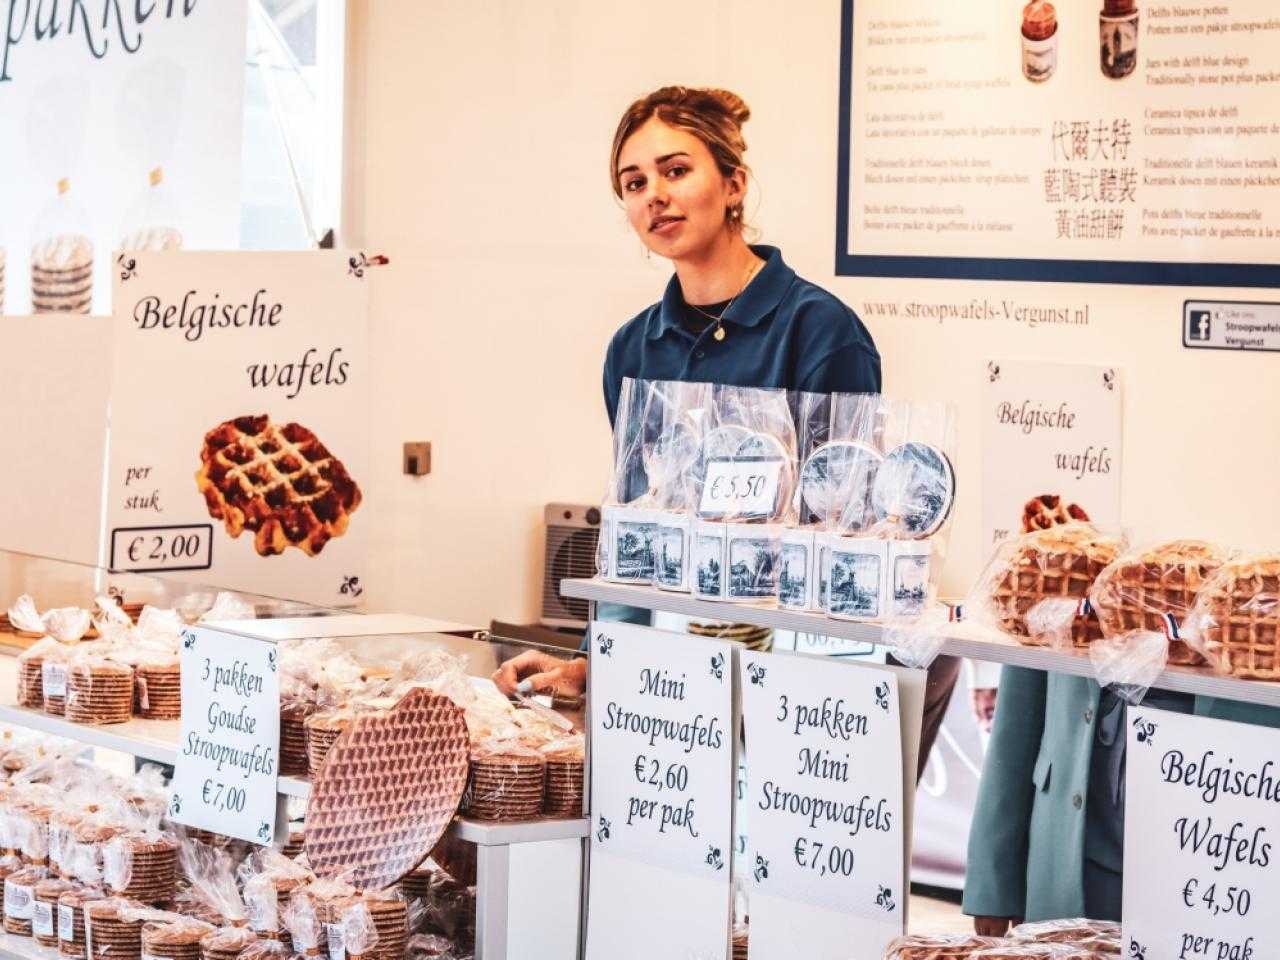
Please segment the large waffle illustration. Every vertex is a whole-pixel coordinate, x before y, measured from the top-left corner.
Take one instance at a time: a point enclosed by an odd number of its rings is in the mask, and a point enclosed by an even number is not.
[[[462,711],[450,699],[420,687],[407,693],[391,711],[357,715],[329,750],[324,763],[313,782],[306,816],[305,853],[314,873],[325,878],[339,877],[361,889],[380,889],[391,885],[418,865],[438,842],[456,812],[468,778],[469,738]]]
[[[278,427],[266,415],[238,417],[220,424],[206,434],[196,480],[212,518],[222,520],[228,534],[234,538],[247,530],[253,533],[255,549],[262,556],[281,554],[291,545],[314,557],[331,538],[345,534],[351,515],[361,502],[361,491],[344,466],[308,428],[293,422]]]

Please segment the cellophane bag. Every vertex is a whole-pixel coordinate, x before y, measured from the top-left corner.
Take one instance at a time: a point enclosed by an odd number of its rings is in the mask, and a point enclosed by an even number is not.
[[[1263,680],[1280,680],[1280,554],[1253,554],[1230,558],[1201,587],[1183,630],[1185,641],[1206,659],[1216,672],[1236,677]]]
[[[317,913],[316,902],[310,894],[302,891],[294,891],[283,913],[283,922],[291,934],[295,952],[305,957],[319,957],[322,952],[323,927]]]
[[[830,501],[821,495],[826,482],[832,423],[831,395],[796,391],[788,394],[795,430],[797,447],[796,480],[792,494],[791,520],[782,531],[778,579],[778,602],[781,607],[794,610],[821,610],[817,582],[819,573],[817,533],[828,523]]]
[[[339,923],[345,953],[349,960],[357,960],[372,953],[379,943],[379,935],[371,913],[366,903],[358,901],[344,908],[340,914]]]
[[[196,902],[202,905],[209,914],[219,916],[223,923],[244,925],[248,922],[249,913],[237,882],[234,863],[229,852],[190,838],[180,840],[179,863],[188,883],[188,894]]]
[[[652,448],[661,433],[663,410],[655,381],[623,378],[613,431],[613,460],[608,489],[603,500],[601,525],[597,551],[597,567],[599,575],[614,582],[650,584],[654,576],[653,540],[656,533],[656,512],[646,468],[646,450]]]
[[[651,504],[656,527],[653,544],[655,585],[666,590],[688,593],[692,529],[701,483],[699,472],[701,443],[709,408],[711,389],[709,384],[671,381],[653,383],[650,422],[657,424],[657,436],[644,444],[644,458],[649,487],[645,502]]]
[[[1124,538],[1084,523],[1070,523],[1007,540],[998,545],[964,604],[966,622],[986,627],[1023,644],[1083,650],[1102,638],[1102,630],[1088,597],[1096,578],[1126,549]]]

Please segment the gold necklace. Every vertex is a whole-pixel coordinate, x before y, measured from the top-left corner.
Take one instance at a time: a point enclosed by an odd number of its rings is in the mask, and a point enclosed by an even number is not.
[[[698,313],[715,323],[713,337],[718,343],[726,338],[726,331],[721,321],[738,298],[745,290],[764,261],[757,259],[751,265],[741,288],[729,301],[718,316],[713,315],[693,304],[688,304]]]

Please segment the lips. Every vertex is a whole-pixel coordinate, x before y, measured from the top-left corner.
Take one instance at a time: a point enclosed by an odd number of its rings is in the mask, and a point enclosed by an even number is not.
[[[675,223],[683,222],[685,218],[672,216],[662,216],[653,219],[649,228],[650,232],[660,232],[671,225]]]

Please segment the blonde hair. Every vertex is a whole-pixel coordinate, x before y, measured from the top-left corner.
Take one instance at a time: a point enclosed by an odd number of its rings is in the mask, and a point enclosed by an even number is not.
[[[613,191],[620,200],[624,194],[617,173],[620,154],[626,141],[639,127],[655,116],[667,124],[692,134],[708,148],[723,176],[730,177],[739,169],[750,173],[743,156],[747,148],[741,128],[750,117],[750,109],[738,95],[723,89],[668,86],[655,91],[633,102],[623,114],[614,137],[610,159],[610,178]],[[726,209],[726,222],[737,229],[742,229],[744,212],[742,202]]]

